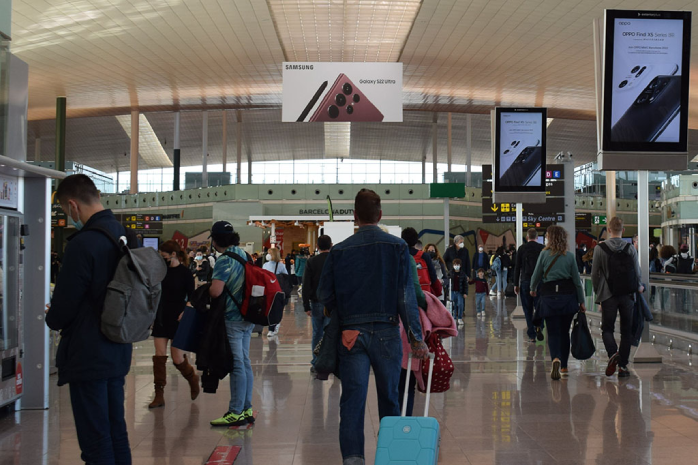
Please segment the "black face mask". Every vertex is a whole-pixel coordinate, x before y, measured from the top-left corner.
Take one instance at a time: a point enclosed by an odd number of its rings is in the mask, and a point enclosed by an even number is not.
[[[436,256],[435,252],[427,252],[427,255],[432,259],[434,259]]]

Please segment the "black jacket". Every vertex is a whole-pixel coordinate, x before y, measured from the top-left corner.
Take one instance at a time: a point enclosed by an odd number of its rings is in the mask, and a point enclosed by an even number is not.
[[[330,252],[325,252],[308,259],[303,275],[302,288],[303,305],[306,312],[311,312],[310,301],[318,302],[316,293],[320,280],[325,262]]]
[[[461,272],[464,272],[467,276],[471,277],[471,266],[469,252],[465,247],[457,250],[455,246],[451,246],[444,252],[443,258],[447,267],[449,271],[452,270],[452,263],[454,259],[460,259],[462,263]]]
[[[131,367],[132,345],[112,342],[101,333],[101,316],[107,286],[113,277],[120,255],[119,249],[103,233],[89,230],[93,225],[108,230],[117,238],[124,235],[125,231],[109,209],[93,215],[79,232],[70,237],[51,302],[51,307],[46,316],[46,323],[52,330],[61,330],[61,338],[56,357],[58,372],[58,385],[74,382],[98,380],[125,376]]]
[[[452,270],[449,275],[450,279],[453,283],[452,290],[455,291],[458,286],[458,292],[464,295],[468,295],[468,282],[469,278],[465,274],[465,273],[459,270],[459,272]]]
[[[544,248],[544,246],[536,241],[530,241],[521,246],[520,246],[516,255],[516,260],[514,280],[514,286],[520,286],[520,281],[530,281],[533,274],[538,257]]]

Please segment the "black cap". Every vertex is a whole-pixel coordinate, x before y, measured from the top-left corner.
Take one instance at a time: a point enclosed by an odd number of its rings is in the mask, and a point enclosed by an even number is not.
[[[233,234],[234,230],[233,226],[230,222],[226,221],[219,221],[214,223],[211,229],[211,234],[209,238],[213,235],[224,235]]]

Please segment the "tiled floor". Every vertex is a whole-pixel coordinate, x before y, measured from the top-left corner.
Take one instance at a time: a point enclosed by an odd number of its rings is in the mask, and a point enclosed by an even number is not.
[[[438,418],[442,428],[440,464],[685,464],[698,462],[698,375],[690,357],[663,350],[665,364],[636,366],[632,377],[621,381],[603,376],[606,354],[599,349],[598,357],[586,362],[572,362],[570,379],[551,383],[545,344],[529,345],[507,316],[515,305],[514,299],[489,299],[486,320],[475,320],[470,301],[465,330],[456,338],[444,342],[457,366],[449,393],[433,395],[430,414]],[[292,305],[287,311],[278,341],[253,336],[251,350],[255,379],[254,407],[259,411],[257,425],[245,431],[210,428],[208,421],[226,412],[229,392],[226,379],[216,395],[202,394],[194,403],[190,400],[187,384],[170,364],[165,408],[147,410],[152,393],[151,342],[138,344],[131,373],[127,379],[126,407],[134,464],[201,465],[217,445],[239,445],[243,448],[235,464],[292,465],[341,464],[338,441],[340,383],[332,379],[325,382],[314,380],[309,373],[311,327],[307,315]],[[47,411],[23,411],[0,418],[0,464],[81,464],[71,414],[67,387],[57,388],[54,381],[51,391],[51,408]],[[378,425],[375,391],[371,386],[365,430],[367,463],[373,463]],[[422,412],[424,396],[418,394],[415,412]]]

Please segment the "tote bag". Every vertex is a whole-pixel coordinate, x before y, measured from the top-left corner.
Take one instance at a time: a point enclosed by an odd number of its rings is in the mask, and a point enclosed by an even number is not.
[[[586,317],[584,313],[579,312],[576,316],[573,325],[571,337],[571,352],[574,358],[580,360],[586,360],[592,357],[596,349],[587,322]]]

